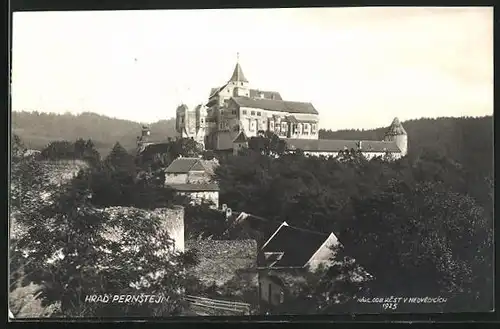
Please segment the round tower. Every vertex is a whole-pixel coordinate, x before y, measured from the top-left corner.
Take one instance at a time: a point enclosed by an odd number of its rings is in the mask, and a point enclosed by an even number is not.
[[[392,122],[384,136],[384,141],[394,141],[398,147],[401,151],[401,156],[406,156],[408,149],[408,138],[407,133],[398,118],[396,116]]]
[[[184,104],[182,104],[177,108],[176,113],[176,128],[177,134],[178,132],[181,137],[185,137],[183,135],[186,130],[186,122],[188,119],[188,114],[187,116],[188,107]]]

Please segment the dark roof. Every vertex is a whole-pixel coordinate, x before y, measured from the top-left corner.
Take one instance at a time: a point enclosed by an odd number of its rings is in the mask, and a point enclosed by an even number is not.
[[[361,141],[361,148],[359,148],[360,140],[339,140],[317,139],[285,139],[289,149],[300,149],[304,151],[323,152],[339,152],[346,149],[351,150],[351,149],[364,151],[365,152],[393,152],[397,153],[401,152],[396,143],[392,141],[373,141],[365,140]]]
[[[214,183],[201,183],[199,184],[169,184],[168,186],[176,191],[181,192],[204,192],[215,191],[219,191],[219,187],[218,184]]]
[[[152,144],[147,144],[142,148],[138,151],[141,153],[157,154],[168,153],[170,145],[170,143],[150,143]]]
[[[234,82],[248,82],[248,81],[244,75],[241,67],[239,63],[237,63],[235,67],[232,75],[229,81]]]
[[[282,99],[281,95],[277,92],[273,91],[263,91],[256,89],[250,89],[250,97],[253,98],[261,98],[261,94],[264,96],[262,97],[266,99],[277,100],[282,100]]]
[[[228,84],[229,83],[227,83],[222,86],[223,87],[217,88],[212,88],[210,94],[209,99],[211,98],[224,89]]]
[[[264,242],[268,240],[271,235],[278,229],[282,222],[268,219],[257,216],[243,212],[240,212],[233,220],[228,229],[231,235],[237,236],[238,238],[249,237],[256,240],[260,248]],[[233,212],[234,217],[238,212]]]
[[[233,143],[242,143],[247,142],[247,138],[245,134],[244,135],[244,131],[241,131],[233,141]]]
[[[401,123],[397,117],[396,117],[391,124],[388,129],[385,135],[388,136],[407,135],[407,134]]]
[[[282,252],[284,253],[283,257],[273,264],[273,267],[303,267],[327,239],[329,235],[317,232],[307,230],[286,225],[282,225],[268,243],[262,248],[262,252]]]
[[[274,100],[282,100],[282,98],[279,92],[271,91],[264,91],[256,89],[250,89],[250,98],[260,98],[260,95],[263,94],[264,98]],[[227,82],[226,84],[219,88],[219,87],[215,88],[211,88],[209,99],[211,98],[224,89],[228,84]]]
[[[311,103],[297,102],[278,100],[265,99],[261,98],[237,97],[231,98],[240,106],[252,108],[256,108],[268,110],[272,111],[276,111],[294,113],[314,114],[318,114],[317,110],[314,107]]]
[[[295,117],[296,116],[289,115],[291,116],[285,116],[285,120],[286,120],[291,123],[294,123],[295,124],[299,122]]]
[[[194,249],[198,250],[198,255],[201,262],[191,270],[193,274],[206,284],[210,284],[215,281],[219,285],[223,284],[233,278],[238,270],[250,270],[255,269],[257,256],[257,243],[253,240],[188,240],[186,243],[186,249]]]
[[[187,173],[191,171],[205,171],[206,169],[200,161],[200,159],[196,158],[177,158],[166,168],[165,172],[168,173]]]

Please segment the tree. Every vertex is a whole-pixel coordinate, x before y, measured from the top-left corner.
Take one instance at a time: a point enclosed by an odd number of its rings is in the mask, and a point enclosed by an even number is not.
[[[119,142],[116,142],[113,148],[109,154],[104,161],[104,165],[110,169],[119,172],[136,173],[136,169],[135,158],[124,149]]]
[[[262,133],[256,137],[251,137],[248,142],[249,149],[259,153],[260,154],[270,156],[274,156],[283,155],[286,150],[286,142],[282,139],[272,132],[268,131]]]
[[[75,159],[75,145],[68,141],[54,141],[50,143],[41,151],[41,155],[44,159],[51,160]]]
[[[477,292],[483,292],[481,298],[491,298],[491,286],[485,285],[482,279],[491,267],[492,227],[482,208],[475,203],[473,199],[465,195],[458,194],[442,183],[424,182],[411,186],[394,180],[381,194],[355,200],[353,205],[354,213],[352,218],[345,222],[345,226],[340,236],[345,245],[376,279],[371,289],[376,293],[406,295],[411,296],[420,295],[433,296],[441,294],[447,296],[458,295],[461,301],[466,297],[477,302],[481,299]]]
[[[132,210],[127,214],[110,215],[94,208],[89,202],[88,186],[85,180],[78,177],[69,185],[61,188],[60,192],[53,196],[51,202],[36,211],[26,212],[23,221],[33,223],[26,235],[17,243],[21,249],[29,252],[30,263],[27,269],[32,272],[29,277],[35,283],[43,284],[41,292],[43,300],[49,304],[60,302],[62,315],[69,316],[108,316],[139,315],[146,316],[178,314],[183,308],[182,293],[186,278],[184,274],[187,267],[195,264],[196,258],[188,253],[183,254],[175,253],[171,247],[173,243],[166,231],[161,228],[161,219],[154,216],[148,216],[139,210]],[[129,305],[108,303],[85,303],[85,296],[105,293],[112,294],[152,294],[164,296],[164,301],[160,304]]]

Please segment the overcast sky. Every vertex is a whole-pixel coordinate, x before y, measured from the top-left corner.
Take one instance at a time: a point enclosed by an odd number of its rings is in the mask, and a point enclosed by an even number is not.
[[[193,106],[206,100],[212,87],[222,86],[230,77],[239,51],[243,71],[253,88],[277,91],[287,100],[312,102],[320,113],[321,127],[333,129],[386,127],[396,115],[402,120],[424,117],[492,115],[493,109],[493,7],[445,8],[402,7],[398,8],[378,8],[198,10],[179,10],[83,12],[35,12],[13,13],[12,110],[34,110],[60,113],[90,111],[109,116],[143,122],[150,122],[175,116],[175,108],[182,102]]]

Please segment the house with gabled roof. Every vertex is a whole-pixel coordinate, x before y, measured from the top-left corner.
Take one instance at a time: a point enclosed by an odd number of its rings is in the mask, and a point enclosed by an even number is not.
[[[219,201],[219,187],[213,177],[216,166],[218,165],[216,161],[209,161],[196,158],[187,158],[179,157],[172,162],[165,170],[165,186],[173,189],[180,195],[188,196],[195,203],[199,203],[203,201],[207,201],[213,203],[214,207],[218,207]]]

